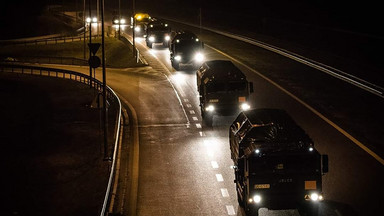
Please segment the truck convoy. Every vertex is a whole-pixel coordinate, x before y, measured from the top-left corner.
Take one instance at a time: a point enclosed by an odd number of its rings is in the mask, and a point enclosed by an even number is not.
[[[207,61],[203,63],[196,73],[197,81],[197,89],[199,93],[200,99],[201,114],[204,122],[207,126],[212,126],[214,115],[236,115],[241,111],[251,108],[248,102],[249,96],[253,91],[253,83],[247,81],[246,77],[231,61],[223,60],[213,60],[211,61]]]
[[[328,172],[328,156],[320,154],[315,148],[313,142],[307,134],[294,121],[285,111],[277,109],[255,109],[241,112],[230,127],[229,132],[229,137],[231,156],[234,163],[236,189],[238,198],[239,205],[244,208],[246,213],[257,216],[259,208],[278,209],[298,209],[301,215],[317,216],[319,203],[324,199],[322,192],[322,175]]]
[[[202,51],[203,51],[204,45],[194,33],[187,31],[178,31],[172,39],[169,47],[170,53],[170,58],[173,69],[179,70],[181,64],[191,64],[196,67],[200,66],[204,59],[204,55]]]
[[[153,44],[156,43],[160,43],[165,47],[169,47],[169,43],[171,35],[171,29],[168,25],[168,24],[162,21],[158,20],[154,21],[152,21],[148,23],[147,27],[146,38],[146,43],[149,48],[152,48]]]

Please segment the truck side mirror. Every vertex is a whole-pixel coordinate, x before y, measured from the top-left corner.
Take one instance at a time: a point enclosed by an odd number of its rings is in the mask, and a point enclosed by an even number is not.
[[[321,156],[322,166],[322,172],[323,174],[328,173],[329,169],[328,160],[328,155],[323,155]]]
[[[254,89],[253,82],[249,82],[249,85],[250,93],[253,93],[254,91]]]

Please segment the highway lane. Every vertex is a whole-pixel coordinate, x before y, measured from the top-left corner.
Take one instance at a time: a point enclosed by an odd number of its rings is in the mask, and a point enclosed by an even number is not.
[[[267,107],[281,108],[287,110],[294,118],[309,134],[315,142],[315,144],[319,151],[330,156],[330,167],[331,171],[324,177],[324,192],[327,200],[323,206],[323,215],[374,215],[379,210],[383,200],[383,187],[381,183],[384,180],[382,175],[383,169],[381,164],[357,146],[349,139],[294,99],[270,83],[267,82],[242,65],[238,65],[247,75],[250,80],[254,82],[255,88],[255,93],[251,96],[252,107],[258,108]],[[228,126],[234,117],[221,117],[215,119],[213,130],[207,130],[203,127],[203,132],[206,136],[221,140],[224,149],[220,151],[227,151],[228,146],[227,134]],[[192,105],[197,113],[199,109],[197,101],[194,70],[172,72],[176,75],[189,77],[183,79],[184,85],[175,85],[180,92],[189,92],[189,101],[194,101]],[[155,52],[140,46],[142,53],[148,52],[155,55],[158,60],[168,59],[168,50],[154,48]],[[226,57],[207,47],[206,50],[208,59],[226,59]],[[230,167],[229,156],[229,151],[221,160]],[[171,70],[169,60],[162,63],[169,70]],[[225,175],[231,178],[231,171],[227,170]],[[229,191],[233,190],[234,186],[232,183],[232,190],[230,187]],[[235,201],[231,206],[237,206]],[[198,114],[197,119],[201,120]]]
[[[213,128],[206,128],[201,124],[196,87],[196,79],[194,70],[173,71],[170,66],[168,50],[162,48],[148,49],[139,42],[138,47],[151,66],[137,69],[122,70],[108,69],[108,84],[133,105],[138,114],[140,131],[140,170],[137,214],[142,215],[242,215],[236,199],[233,171],[231,167],[228,139],[228,127],[234,117],[215,117]],[[322,215],[375,215],[383,203],[383,175],[383,166],[343,135],[284,92],[243,66],[238,65],[247,75],[250,81],[254,82],[255,92],[251,97],[252,107],[258,108],[265,107],[283,108],[289,112],[293,117],[311,136],[320,152],[330,156],[330,171],[324,178],[324,192],[326,200],[322,206]],[[262,208],[261,215],[298,215],[297,210],[281,211],[266,211]],[[207,47],[206,51],[208,59],[226,59],[227,57]],[[96,74],[100,78],[100,71]]]

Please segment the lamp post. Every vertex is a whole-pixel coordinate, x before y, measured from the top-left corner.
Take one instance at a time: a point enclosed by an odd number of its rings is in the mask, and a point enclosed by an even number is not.
[[[135,0],[132,0],[132,4],[133,20],[133,26],[132,30],[133,42],[132,41],[133,47],[133,56],[136,60],[137,59],[136,57],[136,53],[135,38],[135,27],[136,23],[135,14]]]
[[[101,18],[101,31],[102,51],[102,67],[103,87],[103,111],[104,131],[104,160],[110,161],[109,160],[111,159],[108,152],[108,126],[107,109],[106,96],[107,98],[106,91],[106,76],[105,57],[105,43],[104,39],[105,35],[104,30],[104,0],[100,0]]]

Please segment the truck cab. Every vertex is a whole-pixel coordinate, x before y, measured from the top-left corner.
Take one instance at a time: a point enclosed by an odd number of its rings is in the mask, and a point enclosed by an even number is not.
[[[156,21],[152,21],[148,23],[146,33],[146,43],[149,48],[152,48],[153,44],[157,43],[161,43],[163,46],[168,48],[171,35],[171,29],[167,23],[163,21],[157,20]]]
[[[259,208],[277,209],[298,209],[301,215],[318,216],[319,203],[325,198],[322,192],[322,177],[328,170],[328,155],[322,155],[315,149],[313,141],[310,138],[294,121],[285,111],[276,109],[254,109],[247,111],[241,112],[230,127],[229,134],[231,157],[234,163],[236,188],[239,205],[244,208],[245,212],[252,215],[258,215]]]
[[[187,31],[178,31],[172,39],[169,47],[170,53],[170,58],[173,69],[179,70],[181,64],[188,64],[196,67],[200,66],[204,59],[203,49],[205,45],[200,40],[194,33]]]
[[[135,33],[135,35],[140,37],[145,35],[147,27],[147,25],[152,19],[150,15],[146,13],[136,13],[132,20],[132,25],[134,29]]]
[[[199,93],[200,100],[201,114],[205,124],[208,126],[212,126],[214,115],[220,115],[224,116],[235,115],[244,110],[250,109],[249,96],[253,91],[253,83],[247,81],[246,77],[231,61],[223,60],[213,60],[211,61],[207,61],[203,63],[196,73],[197,81],[197,89]]]

